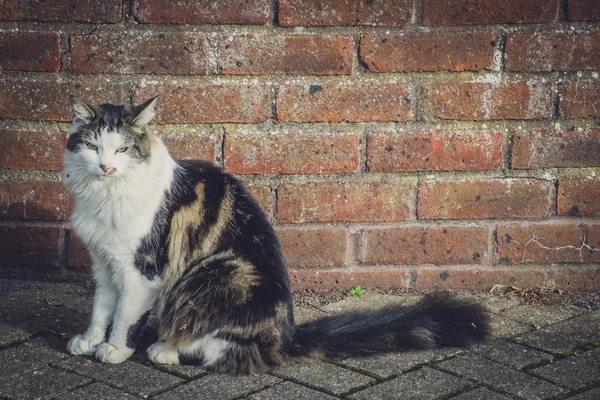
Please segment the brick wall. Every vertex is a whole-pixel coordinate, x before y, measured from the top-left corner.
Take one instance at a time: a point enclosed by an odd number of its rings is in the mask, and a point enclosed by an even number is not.
[[[153,129],[162,136],[177,158],[208,158],[245,181],[277,229],[296,289],[361,286],[472,289],[488,289],[497,283],[525,287],[552,284],[563,290],[600,290],[600,8],[597,0],[276,0],[181,0],[83,0],[29,1],[5,0],[0,9],[0,275],[42,279],[73,279],[86,271],[87,254],[68,227],[69,195],[57,180],[70,114],[67,95],[74,94],[90,102],[141,101],[160,93],[160,107]]]

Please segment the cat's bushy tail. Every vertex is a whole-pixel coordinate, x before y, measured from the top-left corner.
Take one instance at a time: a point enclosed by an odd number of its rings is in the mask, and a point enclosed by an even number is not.
[[[440,347],[462,347],[483,340],[488,333],[489,327],[488,317],[483,307],[475,303],[444,295],[428,295],[415,305],[407,306],[389,306],[378,310],[350,312],[330,316],[296,326],[293,347],[286,351],[290,357],[309,356],[320,353],[328,357],[341,357],[364,356],[409,349],[426,349]]]

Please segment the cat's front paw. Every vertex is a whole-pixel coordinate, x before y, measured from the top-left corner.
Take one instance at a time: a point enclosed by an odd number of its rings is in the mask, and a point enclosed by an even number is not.
[[[95,355],[96,359],[103,363],[117,364],[122,362],[126,360],[133,354],[134,350],[126,347],[125,348],[117,347],[112,344],[108,343],[103,343],[98,346]]]
[[[165,342],[157,342],[149,347],[147,351],[148,356],[149,360],[155,363],[160,364],[172,365],[173,364],[179,364],[179,357],[177,349]]]
[[[72,337],[67,344],[67,351],[72,355],[84,355],[89,356],[95,354],[99,345],[101,344],[101,340],[90,339],[86,339],[85,335],[77,335]]]

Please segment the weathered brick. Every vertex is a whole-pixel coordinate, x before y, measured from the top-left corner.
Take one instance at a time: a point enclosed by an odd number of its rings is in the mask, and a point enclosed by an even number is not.
[[[426,85],[424,96],[424,112],[426,116],[454,120],[488,120],[511,119],[529,119],[550,118],[553,112],[552,93],[552,85],[550,81],[533,79],[528,81],[522,80],[504,80],[500,83],[476,82],[440,82]]]
[[[111,23],[116,23],[121,20],[122,8],[122,0],[67,0],[37,1],[4,0],[0,11],[0,20],[18,20],[72,22]]]
[[[133,15],[136,20],[143,23],[198,24],[266,24],[269,16],[269,0],[229,0],[225,2],[215,2],[211,0],[182,0],[175,2],[168,0],[133,0]]]
[[[600,292],[600,267],[597,265],[583,266],[584,265],[572,268],[561,266],[549,269],[549,274],[552,280],[553,287],[558,290],[571,291]]]
[[[72,70],[77,73],[92,74],[106,73],[113,74],[153,73],[158,74],[204,74],[206,70],[206,55],[203,36],[193,32],[184,32],[124,31],[117,33],[103,33],[92,35],[71,36]]]
[[[368,264],[480,264],[484,262],[488,251],[488,228],[475,226],[413,226],[409,227],[366,229],[363,235],[363,244],[364,250],[362,261]]]
[[[347,289],[359,286],[363,288],[372,289],[378,288],[385,289],[395,288],[404,289],[411,287],[412,272],[404,270],[378,270],[367,270],[317,271],[303,270],[290,272],[291,286],[293,291],[298,291],[306,289],[321,291],[328,291],[338,289]]]
[[[36,120],[70,121],[72,117],[71,109],[68,96],[72,94],[87,102],[100,104],[109,102],[121,104],[123,99],[121,84],[109,82],[103,79],[93,78],[82,78],[74,76],[61,76],[57,75],[45,76],[22,74],[5,74],[0,76],[0,117],[15,119]]]
[[[155,123],[200,123],[223,122],[258,123],[266,120],[268,111],[267,96],[268,88],[263,84],[245,81],[198,81],[186,79],[179,80],[168,80],[161,82],[143,82],[135,89],[135,102],[141,102],[156,95],[160,96]]]
[[[33,71],[58,72],[60,68],[60,60],[59,37],[58,33],[49,32],[0,31],[0,70]]]
[[[353,134],[330,136],[322,136],[310,134],[292,134],[278,135],[250,135],[234,134],[225,136],[224,152],[225,170],[231,173],[244,174],[304,174],[327,173],[340,173],[357,171],[358,165],[358,153],[359,137]]]
[[[496,285],[507,285],[523,288],[538,287],[542,287],[546,282],[545,274],[543,270],[533,269],[489,268],[466,268],[459,267],[450,269],[434,268],[426,268],[418,270],[416,276],[415,287],[419,290],[465,290],[469,291],[474,290],[489,290]]]
[[[430,219],[461,219],[484,218],[541,218],[547,215],[550,207],[549,195],[553,188],[552,182],[536,179],[523,178],[525,179],[479,179],[464,181],[447,181],[425,182],[419,187],[418,210],[419,218]]]
[[[6,266],[17,265],[23,265],[56,266],[60,265],[62,256],[61,229],[56,227],[34,226],[0,226],[0,265]]]
[[[557,211],[558,215],[583,216],[600,216],[600,181],[600,177],[593,177],[565,176],[558,179],[558,188]]]
[[[278,220],[282,222],[303,222],[316,221],[320,222],[333,221],[363,222],[384,222],[401,221],[411,218],[411,203],[413,203],[414,191],[410,185],[372,182],[321,182],[317,183],[297,184],[281,184],[277,190],[278,212]]]
[[[71,198],[66,188],[61,182],[55,181],[13,180],[8,180],[4,181],[0,181],[0,217],[35,219],[56,219],[63,220],[67,218],[70,211],[71,203]]]
[[[372,1],[354,0],[339,1],[321,0],[280,0],[278,11],[278,23],[283,26],[320,26],[345,25],[402,26],[408,24],[411,19],[413,4],[411,0],[376,0]]]
[[[62,167],[62,160],[66,138],[66,134],[62,132],[36,131],[13,129],[0,129],[0,148],[4,149],[0,154],[0,168],[23,170],[60,170]]]
[[[263,210],[268,217],[271,209],[271,188],[266,185],[259,185],[251,184],[246,186],[247,190],[256,201]]]
[[[569,0],[567,4],[567,13],[566,18],[570,21],[596,21],[600,20],[600,3],[596,0]]]
[[[437,131],[431,133],[427,132],[419,133],[380,133],[370,134],[367,141],[368,161],[368,170],[374,172],[399,172],[441,170],[484,170],[500,168],[502,163],[502,133],[491,131],[453,131],[449,132]]]
[[[510,71],[560,71],[583,70],[600,70],[600,32],[557,32],[537,31],[535,32],[512,32],[508,34],[506,46],[506,68]]]
[[[154,133],[158,135],[167,147],[171,156],[176,159],[184,160],[185,159],[195,159],[206,160],[211,162],[215,161],[216,150],[219,140],[213,129],[205,129],[202,127],[184,127],[164,125],[166,126],[156,125],[153,129]]]
[[[424,25],[463,25],[496,24],[516,23],[520,24],[533,23],[545,23],[554,21],[558,7],[557,0],[531,0],[527,1],[515,0],[498,1],[494,0],[447,0],[443,1],[431,0],[423,0],[422,4]]]
[[[291,268],[336,267],[345,266],[347,236],[347,232],[342,229],[330,228],[317,229],[295,228],[283,227],[276,230],[287,265]]]
[[[502,264],[519,264],[545,262],[568,262],[572,263],[583,262],[600,262],[600,224],[579,224],[570,221],[565,223],[554,222],[550,223],[538,223],[506,224],[498,226],[497,233],[497,253],[498,261]]]
[[[350,74],[352,69],[352,38],[335,34],[318,35],[294,34],[277,35],[269,34],[249,34],[245,35],[229,36],[220,41],[219,48],[219,70],[222,74],[251,75],[274,74],[297,74],[320,75]]]
[[[569,118],[596,118],[600,117],[600,79],[596,78],[583,78],[564,82],[561,87],[560,115]]]
[[[373,121],[404,121],[411,117],[409,90],[403,83],[395,82],[362,81],[364,82],[320,83],[299,83],[287,82],[279,85],[277,99],[277,118],[279,122],[350,122]]]
[[[83,268],[92,266],[92,261],[90,257],[89,253],[85,245],[72,229],[69,233],[69,264],[71,268]]]
[[[512,140],[512,155],[511,160],[512,168],[519,169],[566,167],[585,167],[600,166],[600,129],[586,129],[584,130],[564,131],[536,130],[526,131],[515,135]]]
[[[370,72],[411,72],[447,70],[452,71],[475,71],[487,69],[492,69],[496,35],[495,32],[420,32],[416,33],[388,34],[366,34],[360,38],[360,58]]]

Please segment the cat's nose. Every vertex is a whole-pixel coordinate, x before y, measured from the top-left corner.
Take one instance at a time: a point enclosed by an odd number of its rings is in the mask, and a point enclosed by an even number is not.
[[[101,170],[106,173],[108,169],[106,165],[100,165]]]

